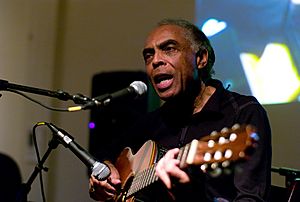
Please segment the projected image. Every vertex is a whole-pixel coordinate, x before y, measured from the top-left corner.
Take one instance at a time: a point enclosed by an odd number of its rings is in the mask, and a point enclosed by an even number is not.
[[[216,52],[215,77],[221,80],[232,90],[245,94],[252,94],[263,104],[270,104],[300,101],[300,0],[268,0],[260,1],[246,0],[242,1],[238,0],[228,0],[224,1],[212,0],[196,0],[196,23],[209,38]]]

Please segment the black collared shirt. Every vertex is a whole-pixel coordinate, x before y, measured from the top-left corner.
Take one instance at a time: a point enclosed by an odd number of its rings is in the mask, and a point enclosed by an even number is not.
[[[131,138],[121,143],[132,148],[135,153],[146,140],[150,139],[168,149],[176,147],[180,147],[190,142],[194,139],[199,139],[210,134],[213,131],[220,131],[225,127],[231,127],[235,124],[250,124],[256,127],[259,138],[258,144],[254,152],[248,160],[236,164],[229,174],[224,174],[217,177],[213,177],[207,174],[191,174],[192,184],[186,188],[182,187],[177,191],[179,199],[176,201],[220,201],[224,199],[226,201],[267,201],[270,186],[271,164],[271,132],[266,112],[256,99],[252,96],[245,96],[225,89],[220,81],[212,79],[205,84],[216,88],[216,90],[200,112],[193,115],[185,115],[184,110],[184,106],[180,106],[175,110],[170,110],[167,106],[163,106],[157,110],[148,114],[135,125],[130,132]],[[159,200],[161,194],[151,194],[155,197],[155,201],[165,201],[165,199]]]

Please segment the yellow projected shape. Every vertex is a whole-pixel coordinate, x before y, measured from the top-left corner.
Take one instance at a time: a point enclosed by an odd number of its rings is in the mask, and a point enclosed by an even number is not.
[[[296,67],[293,61],[288,47],[284,44],[271,43],[266,46],[261,58],[251,53],[241,53],[240,56],[243,67],[249,84],[252,92],[255,97],[263,104],[282,103],[290,102],[296,99],[300,91],[300,80],[298,72]]]

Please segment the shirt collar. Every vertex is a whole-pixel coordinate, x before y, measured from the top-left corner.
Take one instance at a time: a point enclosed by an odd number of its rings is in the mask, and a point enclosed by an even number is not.
[[[209,111],[219,113],[220,111],[221,102],[222,98],[223,95],[225,90],[221,81],[215,79],[211,79],[206,82],[207,87],[208,86],[211,86],[215,88],[216,90],[209,99],[201,111]]]

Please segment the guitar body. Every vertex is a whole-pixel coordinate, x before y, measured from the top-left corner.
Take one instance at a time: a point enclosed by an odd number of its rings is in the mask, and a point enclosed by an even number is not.
[[[203,172],[216,171],[228,168],[230,162],[246,159],[255,147],[258,140],[258,136],[254,127],[250,125],[235,125],[231,128],[224,128],[219,132],[214,131],[208,136],[203,137],[199,140],[194,140],[180,149],[177,159],[180,160],[179,168],[184,168],[188,166],[194,165],[198,166]],[[121,182],[121,190],[114,200],[116,202],[131,202],[135,201],[135,193],[136,193],[159,180],[155,173],[155,166],[159,156],[161,156],[161,152],[165,153],[164,149],[157,146],[155,142],[149,139],[139,150],[136,154],[133,154],[131,149],[127,146],[120,154],[115,164],[116,169],[119,171]],[[219,175],[214,174],[213,178]]]
[[[133,154],[131,148],[127,147],[122,151],[117,160],[115,166],[119,172],[121,181],[122,182],[121,187],[121,193],[116,197],[118,198],[114,201],[123,202],[131,202],[135,200],[133,195],[131,196],[127,196],[127,192],[133,180],[137,173],[146,169],[150,167],[155,163],[157,159],[157,155],[158,151],[157,146],[154,141],[150,140],[148,140],[139,150],[136,154]]]

